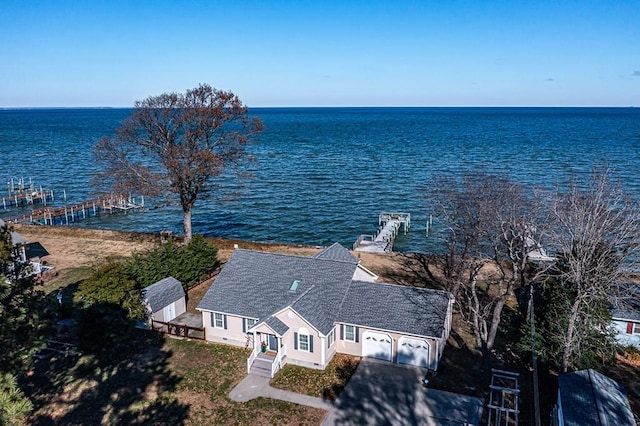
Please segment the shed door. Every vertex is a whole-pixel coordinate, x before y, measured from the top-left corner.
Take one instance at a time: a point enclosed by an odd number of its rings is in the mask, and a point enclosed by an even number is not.
[[[380,359],[388,361],[392,361],[392,338],[386,334],[369,331],[364,331],[362,338],[362,356]]]
[[[176,317],[175,312],[175,302],[172,302],[172,303],[164,308],[163,309],[163,313],[164,321],[167,322],[172,320]]]
[[[430,368],[430,345],[426,340],[403,336],[398,341],[398,355],[397,362],[400,364],[406,364],[420,366],[426,368]]]

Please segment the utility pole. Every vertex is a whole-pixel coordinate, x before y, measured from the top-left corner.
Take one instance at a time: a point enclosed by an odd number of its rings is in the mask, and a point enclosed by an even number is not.
[[[530,285],[530,298],[529,302],[530,314],[531,341],[532,360],[533,376],[534,412],[535,426],[541,426],[540,414],[539,395],[538,370],[537,361],[537,354],[535,346],[536,339],[535,338],[535,328],[534,305],[533,296],[534,298],[534,285],[533,281]]]

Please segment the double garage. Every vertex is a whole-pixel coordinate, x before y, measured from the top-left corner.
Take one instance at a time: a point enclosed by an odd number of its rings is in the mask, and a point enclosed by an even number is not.
[[[395,360],[398,364],[416,365],[425,368],[431,368],[431,345],[427,340],[415,337],[405,336],[401,336],[396,340],[397,350]],[[394,339],[389,334],[367,330],[362,333],[362,356],[369,357],[394,362],[394,353],[393,349],[394,343]]]

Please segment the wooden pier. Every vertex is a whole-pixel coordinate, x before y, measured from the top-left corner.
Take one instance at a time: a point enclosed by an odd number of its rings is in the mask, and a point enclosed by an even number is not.
[[[390,252],[393,250],[393,243],[401,227],[405,235],[410,227],[410,213],[394,212],[384,212],[379,214],[379,227],[378,232],[374,235],[361,235],[356,241],[353,246],[354,251],[379,253]]]
[[[130,210],[140,209],[144,207],[144,199],[143,197],[138,201],[131,197],[127,198],[120,196],[108,196],[93,200],[86,201],[82,203],[61,207],[47,207],[35,209],[30,212],[10,217],[2,218],[6,223],[26,223],[48,225],[69,225],[85,218],[117,213],[121,212],[126,214]]]
[[[54,201],[54,190],[44,189],[40,185],[39,189],[30,178],[28,184],[23,178],[19,179],[10,178],[12,179],[7,184],[7,194],[0,197],[0,207],[4,210],[14,207],[19,207],[28,205],[41,204],[45,205]]]

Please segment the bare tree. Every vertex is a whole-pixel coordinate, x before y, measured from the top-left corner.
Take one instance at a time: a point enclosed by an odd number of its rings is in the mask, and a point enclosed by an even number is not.
[[[192,235],[191,218],[192,209],[199,195],[211,189],[213,178],[219,175],[227,168],[237,168],[245,160],[250,159],[245,149],[251,138],[262,131],[263,125],[259,119],[249,117],[247,108],[233,92],[217,90],[205,83],[196,88],[188,90],[184,94],[167,93],[135,102],[132,114],[120,126],[113,137],[104,136],[95,145],[95,156],[105,167],[97,176],[99,181],[108,182],[116,192],[126,194],[132,192],[154,197],[163,196],[177,196],[183,211],[183,222],[185,241],[189,241]]]
[[[437,185],[441,189],[439,197],[443,221],[448,228],[444,240],[447,250],[444,259],[444,286],[451,292],[462,315],[472,326],[476,345],[483,353],[483,367],[488,371],[491,352],[494,346],[504,307],[514,292],[515,286],[528,283],[528,254],[532,249],[532,241],[539,240],[540,227],[535,224],[536,215],[532,211],[524,188],[503,177],[480,173],[464,176],[460,182],[450,179],[442,181]]]
[[[626,194],[619,185],[612,182],[610,169],[605,168],[595,168],[587,185],[577,181],[572,182],[565,193],[558,193],[551,210],[554,222],[553,239],[558,259],[551,276],[560,288],[556,293],[557,303],[564,307],[565,313],[552,320],[551,341],[559,345],[559,367],[563,373],[575,364],[595,339],[600,340],[595,347],[602,351],[606,346],[606,331],[610,324],[608,309],[611,299],[619,290],[618,284],[636,263],[640,244],[640,212],[637,202]]]

